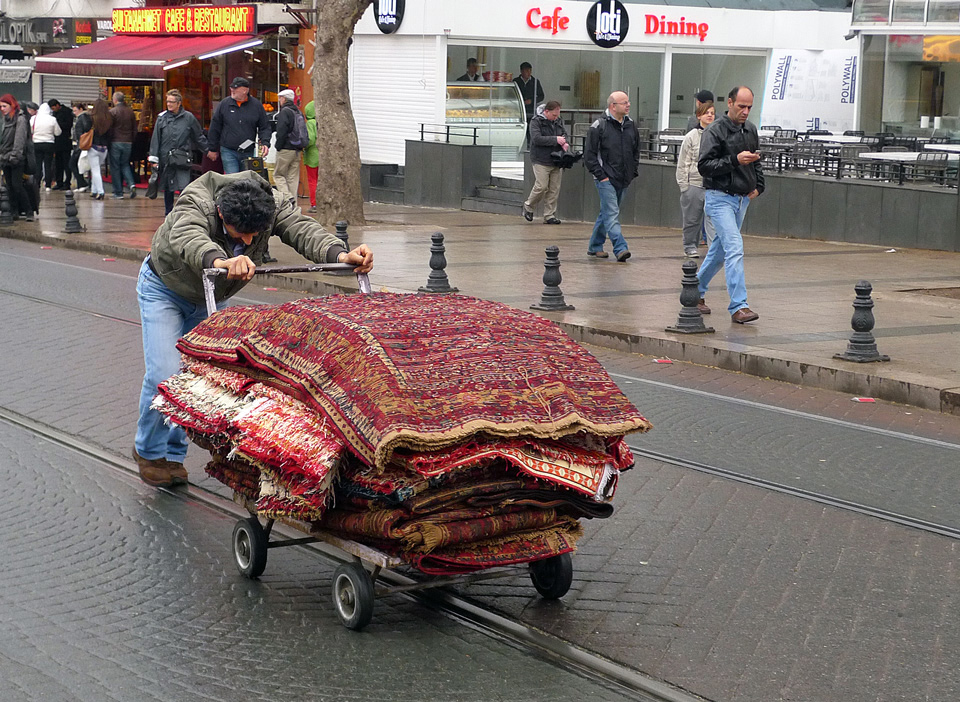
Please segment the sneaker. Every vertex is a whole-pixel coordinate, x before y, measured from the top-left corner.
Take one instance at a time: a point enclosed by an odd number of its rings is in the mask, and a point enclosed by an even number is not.
[[[557,225],[562,224],[561,220],[555,217],[550,218],[544,221],[544,224],[551,225]]]
[[[131,188],[129,194],[129,198],[134,200],[137,196],[137,192],[135,188]]]
[[[534,215],[532,211],[529,211],[524,208],[523,211],[523,216],[528,222],[532,222],[533,220]]]
[[[608,258],[609,254],[602,250],[594,252],[589,250],[586,255],[597,258]]]
[[[687,247],[684,251],[684,256],[691,258],[699,258],[699,253],[697,247]]]
[[[123,195],[122,193],[120,194],[113,194],[113,199],[123,199]]]
[[[318,211],[317,210],[316,206],[310,206],[308,209],[308,213],[315,213]]]
[[[52,188],[48,186],[46,187],[45,188],[45,192],[49,193],[50,192],[52,191]]]
[[[138,466],[140,476],[142,481],[154,487],[169,487],[173,484],[172,480],[166,459],[161,459],[151,460],[145,459],[139,455],[134,446],[132,455]]]
[[[82,186],[75,189],[74,192],[80,193],[85,192],[88,190],[88,186]]]
[[[631,253],[628,249],[616,255],[617,262],[625,262],[631,257]]]

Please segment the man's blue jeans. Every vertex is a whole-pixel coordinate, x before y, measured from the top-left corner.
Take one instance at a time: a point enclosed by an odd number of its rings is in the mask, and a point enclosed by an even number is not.
[[[192,303],[171,291],[149,267],[145,258],[140,270],[137,285],[137,293],[142,325],[143,350],[146,370],[141,390],[135,447],[139,456],[149,460],[166,459],[182,463],[186,455],[188,443],[183,429],[166,425],[163,417],[158,411],[150,409],[158,384],[180,371],[180,354],[175,345],[179,338],[190,331],[207,316],[205,305]],[[226,304],[218,303],[218,310]]]
[[[596,220],[588,247],[588,252],[596,253],[602,250],[605,241],[608,236],[613,245],[613,254],[617,255],[624,251],[628,250],[628,246],[622,234],[619,218],[620,212],[620,204],[625,190],[616,188],[609,180],[601,182],[595,179],[595,183],[600,197],[600,211]]]
[[[245,150],[234,150],[221,146],[219,151],[224,173],[227,174],[236,173],[244,170],[243,160],[253,157],[255,151],[252,147]]]
[[[134,177],[130,162],[132,147],[132,143],[128,142],[112,142],[109,147],[110,170],[113,189],[115,197],[123,195],[123,182],[125,179],[131,191],[134,186]]]
[[[718,190],[707,189],[705,195],[704,211],[712,220],[716,233],[698,272],[700,298],[705,297],[710,281],[722,266],[725,272],[726,283],[730,299],[728,310],[731,315],[739,310],[748,306],[743,263],[743,243],[740,229],[750,200],[747,196],[730,195]]]

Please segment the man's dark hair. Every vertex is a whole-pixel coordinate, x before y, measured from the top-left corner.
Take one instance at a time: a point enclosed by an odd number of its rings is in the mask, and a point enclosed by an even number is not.
[[[215,200],[224,223],[236,228],[238,232],[246,234],[264,231],[271,225],[275,214],[275,201],[270,186],[266,183],[252,179],[241,179],[222,187],[216,194]]]
[[[561,103],[556,100],[551,100],[546,102],[544,106],[544,111],[551,111],[561,107]]]
[[[531,69],[532,71],[532,65],[528,62],[522,62],[520,65],[520,69],[521,71],[525,69]]]
[[[50,98],[47,103],[49,107],[53,108],[54,107],[60,106],[61,103],[56,99],[54,98]]]
[[[476,58],[470,58],[469,57],[466,63],[467,67],[474,66],[478,65],[478,62]]]
[[[735,101],[738,94],[740,90],[745,89],[749,91],[754,96],[752,89],[747,86],[743,85],[734,87],[728,94],[728,99]]]

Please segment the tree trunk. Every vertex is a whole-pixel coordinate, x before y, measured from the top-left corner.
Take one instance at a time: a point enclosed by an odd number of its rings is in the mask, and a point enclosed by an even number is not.
[[[317,143],[319,162],[316,199],[318,221],[329,229],[337,220],[345,220],[354,225],[365,224],[360,174],[359,144],[348,90],[348,52],[356,23],[373,0],[318,0],[316,43],[312,77],[317,128]]]

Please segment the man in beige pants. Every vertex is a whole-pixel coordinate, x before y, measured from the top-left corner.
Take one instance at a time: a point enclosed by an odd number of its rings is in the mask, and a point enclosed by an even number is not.
[[[554,161],[550,153],[558,151],[567,151],[569,147],[563,122],[559,117],[561,105],[558,101],[552,100],[546,103],[542,111],[532,118],[529,129],[530,137],[530,156],[535,179],[535,184],[523,206],[523,216],[528,221],[532,221],[536,204],[543,200],[544,224],[562,224],[556,216],[557,201],[561,185],[562,170]]]
[[[279,110],[277,125],[275,146],[277,155],[274,172],[274,180],[278,190],[296,203],[299,186],[300,166],[300,154],[307,144],[301,144],[298,132],[298,122],[303,119],[295,103],[295,93],[289,89],[279,92]]]

